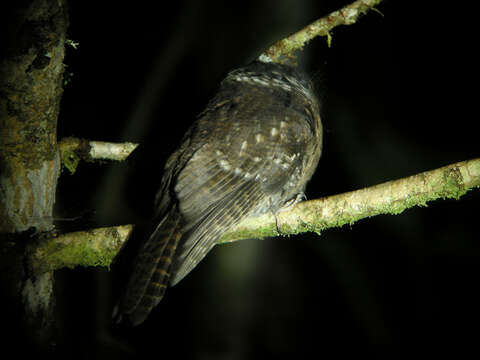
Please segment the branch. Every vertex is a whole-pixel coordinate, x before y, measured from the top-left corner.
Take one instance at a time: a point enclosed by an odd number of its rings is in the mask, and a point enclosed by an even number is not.
[[[296,50],[302,49],[304,45],[316,37],[321,36],[327,36],[329,47],[331,43],[331,38],[330,31],[334,28],[340,25],[350,25],[355,23],[359,16],[374,8],[377,5],[383,0],[358,0],[312,23],[296,33],[275,43],[270,48],[260,55],[259,60],[265,62],[280,62],[280,57],[292,57],[292,53]]]
[[[300,203],[292,208],[277,215],[282,235],[314,232],[318,233],[329,228],[352,224],[361,219],[382,214],[398,214],[409,208],[416,206],[426,206],[427,202],[437,199],[453,198],[458,199],[468,191],[476,187],[480,187],[480,158],[461,162],[393,181],[354,191]],[[65,267],[86,266],[109,266],[128,239],[133,229],[133,225],[124,225],[64,234],[41,242],[31,251],[30,266],[33,274],[37,275]],[[218,244],[246,239],[272,237],[279,235],[275,218],[271,213],[259,216],[247,218],[223,235]]]
[[[128,142],[122,143],[115,143],[96,141],[91,141],[83,139],[68,137],[61,140],[58,144],[63,166],[64,165],[73,175],[80,160],[88,161],[99,160],[108,160],[123,161],[135,150],[138,144]]]
[[[315,200],[299,203],[290,210],[277,214],[282,234],[295,234],[313,231],[317,233],[329,228],[352,224],[361,219],[382,214],[398,214],[414,206],[426,206],[427,202],[437,199],[453,198],[458,199],[468,191],[476,187],[480,187],[480,158],[472,160],[465,161],[397,180],[391,181],[367,188]],[[271,213],[258,217],[245,219],[221,238],[218,243],[230,242],[244,239],[259,238],[278,236],[275,218]]]
[[[41,241],[30,250],[30,267],[33,274],[37,276],[43,273],[56,270],[65,267],[73,268],[78,265],[87,266],[104,266],[109,267],[112,261],[126,242],[131,234],[133,229],[133,225],[122,225],[124,226],[105,227],[76,232],[67,233]]]

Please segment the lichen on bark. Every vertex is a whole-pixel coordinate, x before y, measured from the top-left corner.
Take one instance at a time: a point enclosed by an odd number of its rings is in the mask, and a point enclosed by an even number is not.
[[[57,122],[62,92],[64,47],[68,22],[65,0],[33,0],[26,1],[10,2],[6,13],[2,11],[0,30],[6,43],[2,44],[0,62],[0,232],[3,250],[8,251],[9,247],[4,246],[7,238],[35,227],[37,233],[53,229],[53,208],[60,165],[56,143]],[[17,290],[6,294],[12,304],[23,303],[23,311],[14,324],[8,324],[4,326],[24,327],[21,336],[27,336],[26,342],[43,349],[52,344],[48,340],[50,336],[54,301],[52,291],[44,291],[53,288],[53,274],[45,273],[35,278],[21,269],[28,261],[27,253],[10,252],[10,261],[18,264],[17,271],[9,274]],[[28,243],[32,238],[21,238]]]

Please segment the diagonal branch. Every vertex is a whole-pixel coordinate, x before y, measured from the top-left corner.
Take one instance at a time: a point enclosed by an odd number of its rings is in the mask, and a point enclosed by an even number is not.
[[[433,170],[366,188],[297,204],[291,209],[278,214],[282,235],[315,232],[319,233],[326,229],[354,223],[358,220],[382,214],[398,214],[409,208],[416,206],[426,206],[427,202],[437,199],[453,198],[457,199],[473,188],[480,187],[480,158],[449,165]],[[109,266],[128,238],[132,230],[131,224],[117,227],[94,229],[81,232],[65,234],[39,243],[37,247],[31,248],[32,258],[30,266],[34,274],[39,274],[66,266],[73,267],[77,265],[90,266]],[[271,213],[245,219],[222,237],[218,243],[226,243],[246,239],[271,237],[278,236],[275,218]]]
[[[260,55],[259,60],[265,62],[280,62],[281,57],[292,57],[294,51],[300,49],[311,40],[319,36],[327,36],[329,45],[331,40],[330,30],[340,25],[349,25],[354,24],[361,15],[372,9],[383,1],[381,0],[358,0],[340,9],[335,11],[324,17],[319,19],[297,32],[279,41],[270,47],[270,48]]]
[[[319,233],[327,228],[340,227],[346,224],[352,224],[361,219],[382,214],[398,214],[414,206],[426,206],[427,202],[439,199],[453,198],[458,199],[468,191],[476,187],[480,187],[480,158],[449,165],[433,170],[359,190],[301,203],[297,205],[290,210],[279,213],[278,218],[282,234],[295,234],[312,231]],[[243,221],[221,238],[219,243],[223,243],[245,239],[279,236],[274,215],[268,214],[260,217],[250,218]]]

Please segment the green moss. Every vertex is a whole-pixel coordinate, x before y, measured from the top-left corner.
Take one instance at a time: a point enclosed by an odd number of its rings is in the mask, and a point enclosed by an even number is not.
[[[75,172],[78,165],[80,161],[80,157],[78,156],[74,150],[66,150],[61,153],[62,155],[62,163],[65,168],[69,170],[69,171],[72,176]]]
[[[327,40],[327,44],[328,48],[331,48],[332,44],[332,36],[330,32],[328,30],[326,33]]]
[[[439,192],[439,197],[446,198],[453,198],[457,199],[457,200],[467,192],[464,185],[463,181],[463,177],[456,166],[444,173],[443,182],[443,191]]]
[[[109,268],[112,261],[116,254],[115,249],[105,249],[107,248],[94,249],[94,239],[89,239],[89,235],[84,235],[88,238],[77,241],[74,240],[66,244],[61,244],[55,239],[51,239],[42,244],[42,254],[33,261],[37,262],[33,266],[38,272],[52,271],[66,267],[72,269],[77,266],[103,266]]]

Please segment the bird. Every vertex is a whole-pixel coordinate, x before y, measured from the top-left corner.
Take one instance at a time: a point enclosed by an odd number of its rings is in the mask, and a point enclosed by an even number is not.
[[[155,197],[154,229],[141,247],[134,263],[133,270],[118,310],[134,326],[141,324],[162,299],[167,287],[176,285],[199,263],[214,246],[222,235],[245,218],[270,212],[274,214],[303,195],[307,183],[315,171],[322,152],[322,134],[321,107],[312,82],[306,73],[291,65],[256,60],[247,65],[229,72],[220,84],[219,89],[187,131],[176,150],[166,161],[159,189]]]

